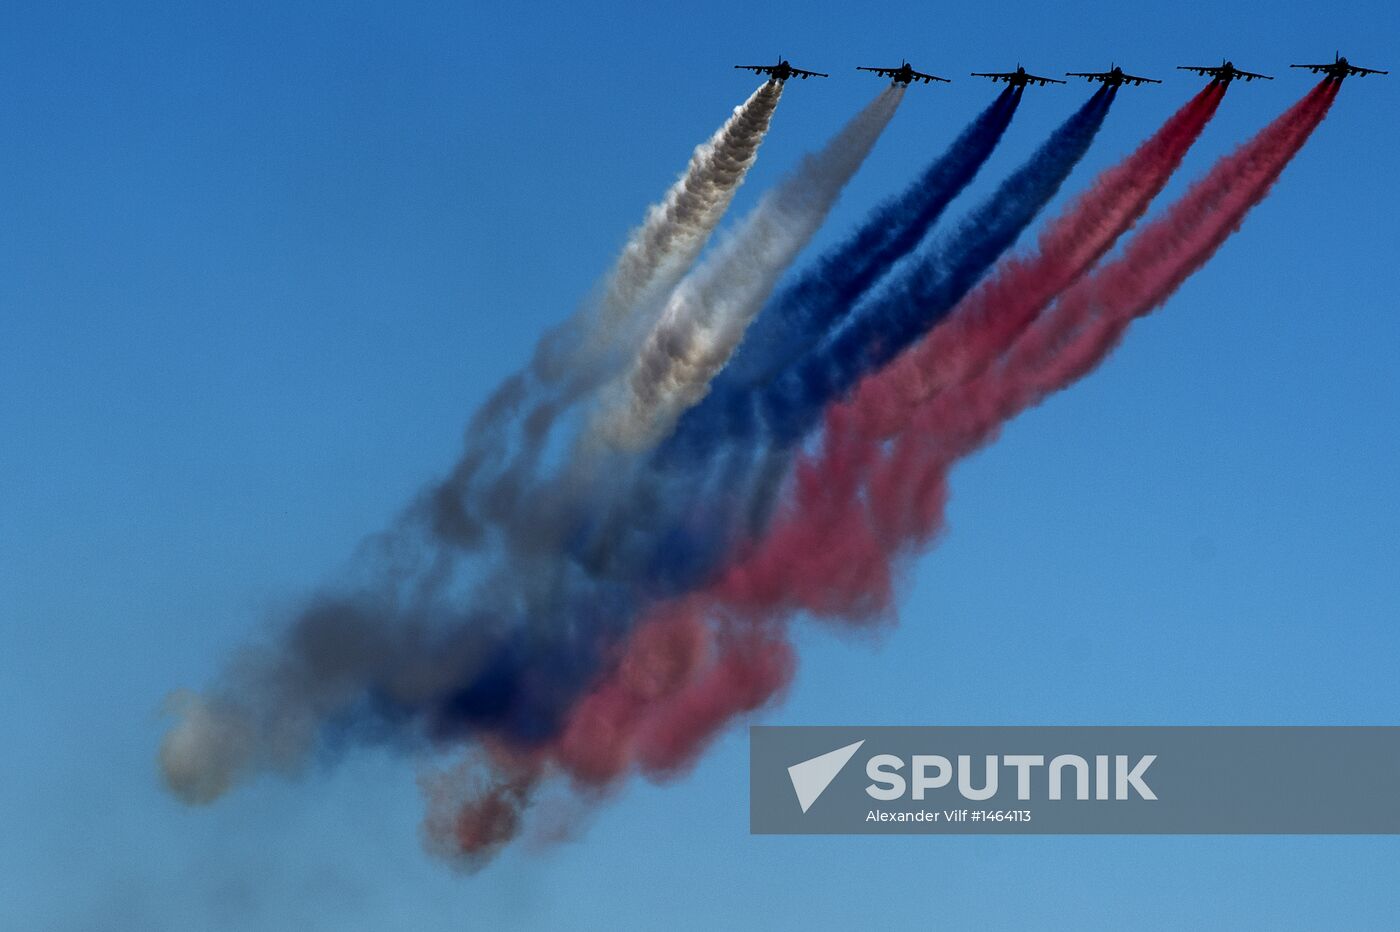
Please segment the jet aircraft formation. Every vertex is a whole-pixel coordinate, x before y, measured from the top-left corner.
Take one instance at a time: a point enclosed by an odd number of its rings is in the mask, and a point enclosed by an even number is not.
[[[858,66],[856,70],[890,78],[893,84],[907,86],[913,83],[950,83],[949,79],[916,70],[906,59],[897,67]],[[1273,80],[1272,76],[1236,68],[1233,62],[1227,59],[1218,66],[1178,66],[1178,70],[1191,71],[1223,85],[1242,78],[1247,83],[1256,80]],[[1386,75],[1387,71],[1353,65],[1337,51],[1332,63],[1294,64],[1289,67],[1305,69],[1338,80],[1351,76]],[[1032,74],[1019,64],[1014,70],[1003,72],[972,72],[970,76],[986,78],[995,83],[1002,82],[1012,87],[1043,86],[1068,83],[1061,79]],[[1093,72],[1066,72],[1065,77],[1077,77],[1115,87],[1126,85],[1161,84],[1161,80],[1127,73],[1118,65],[1112,63],[1107,71]],[[828,74],[795,67],[780,55],[774,64],[735,65],[735,69],[748,70],[780,82],[796,76],[804,80],[810,77],[827,78]]]

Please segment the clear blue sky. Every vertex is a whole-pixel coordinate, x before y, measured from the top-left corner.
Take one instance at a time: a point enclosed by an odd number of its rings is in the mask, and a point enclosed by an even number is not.
[[[822,234],[825,243],[937,153],[994,92],[965,73],[1023,64],[1050,73],[1122,64],[1168,83],[1123,93],[1070,191],[1129,150],[1200,85],[1171,66],[1230,58],[1279,80],[1234,88],[1178,180],[1194,176],[1302,94],[1313,81],[1284,66],[1344,51],[1359,63],[1400,69],[1400,9],[1393,3],[1146,3],[865,4],[776,1],[694,4],[11,4],[0,18],[0,441],[0,926],[9,929],[445,929],[523,927],[809,928],[824,925],[1394,928],[1400,921],[1400,840],[1392,838],[751,838],[747,833],[747,736],[733,732],[688,776],[664,788],[636,784],[599,810],[579,840],[541,852],[518,847],[477,877],[458,877],[421,852],[413,763],[381,752],[357,753],[294,782],[262,779],[208,810],[188,811],[161,792],[153,762],[167,690],[205,684],[231,653],[321,579],[455,456],[467,413],[604,270],[629,228],[754,82],[729,65],[782,54],[834,77],[789,87],[738,212],[879,89],[853,66],[910,60],[957,83],[914,90]],[[786,703],[761,717],[769,723],[1396,723],[1400,707],[1399,286],[1400,76],[1348,82],[1327,122],[1237,238],[1089,380],[1026,416],[956,473],[949,537],[909,571],[899,627],[874,644],[805,632],[799,678]],[[977,191],[998,180],[1089,92],[1076,86],[1032,91]]]

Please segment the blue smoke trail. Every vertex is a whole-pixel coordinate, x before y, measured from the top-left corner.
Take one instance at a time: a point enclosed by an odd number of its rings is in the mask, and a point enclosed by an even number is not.
[[[778,295],[757,318],[733,357],[713,382],[705,399],[686,413],[657,455],[664,461],[676,457],[693,458],[714,435],[724,432],[723,421],[745,417],[750,387],[770,377],[821,339],[900,258],[915,248],[953,200],[971,182],[996,147],[1015,114],[1023,90],[1009,88],[971,122],[944,153],[930,164],[905,191],[881,204],[847,240],[825,254],[816,265]]]

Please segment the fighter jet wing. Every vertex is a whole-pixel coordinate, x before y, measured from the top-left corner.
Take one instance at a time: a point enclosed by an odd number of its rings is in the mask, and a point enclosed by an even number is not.
[[[1084,77],[1091,82],[1098,81],[1107,85],[1115,83],[1121,83],[1135,86],[1145,83],[1161,83],[1160,80],[1147,78],[1114,71],[1107,72],[1066,73],[1066,77]]]
[[[904,72],[904,67],[896,68],[882,68],[858,66],[857,70],[871,72],[884,77],[888,77],[896,79],[902,76]],[[935,81],[945,83],[951,83],[948,79],[916,71],[911,68],[908,72],[911,80],[920,81],[927,83]]]
[[[804,79],[808,77],[829,77],[829,75],[825,73],[821,73],[795,68],[790,68],[793,75],[798,76]]]
[[[1334,73],[1338,66],[1338,62],[1322,64],[1294,64],[1289,67],[1306,69],[1314,73]],[[1347,64],[1346,69],[1348,75],[1388,74],[1388,71],[1365,68]]]
[[[1185,70],[1197,73],[1202,76],[1216,77],[1220,77],[1224,74],[1224,69],[1218,66],[1177,66],[1178,70]]]
[[[999,73],[978,73],[974,72],[969,75],[974,76],[986,77],[992,80],[994,83],[998,81],[1005,81],[1009,83],[1013,78],[1018,76],[1014,73],[1007,72]]]
[[[935,82],[951,83],[949,79],[944,78],[937,76],[916,71],[912,71],[913,78],[917,80],[921,80],[925,83]]]
[[[1026,73],[1025,78],[1029,83],[1035,83],[1044,86],[1050,83],[1064,84],[1068,83],[1062,80],[1027,74]]]
[[[774,66],[762,65],[735,65],[734,69],[749,70],[757,74],[772,74],[774,70]]]
[[[1234,74],[1238,77],[1242,77],[1247,81],[1251,81],[1255,79],[1273,80],[1272,76],[1235,69]]]

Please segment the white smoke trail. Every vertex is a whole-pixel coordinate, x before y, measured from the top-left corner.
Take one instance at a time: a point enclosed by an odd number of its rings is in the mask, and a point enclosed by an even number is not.
[[[384,536],[388,543],[425,543],[423,560],[430,570],[452,546],[469,549],[482,543],[480,510],[465,500],[474,481],[506,459],[511,431],[518,424],[527,436],[542,431],[541,408],[562,409],[561,397],[578,390],[587,352],[596,358],[616,351],[608,345],[639,311],[662,306],[656,295],[668,292],[695,261],[752,165],[781,95],[781,83],[770,81],[756,90],[708,141],[696,149],[685,171],[634,232],[593,300],[541,341],[532,364],[503,381],[475,415],[468,430],[468,445],[449,478],[426,501],[432,535],[420,542],[414,521],[398,525]],[[182,690],[171,697],[165,710],[176,719],[159,748],[159,765],[169,790],[186,803],[209,803],[252,772],[295,767],[307,755],[321,721],[362,693],[357,688],[395,667],[429,669],[434,666],[411,649],[395,650],[391,622],[396,613],[367,599],[364,607],[353,599],[345,618],[320,619],[334,624],[308,625],[309,608],[290,626],[298,643],[296,662],[246,663],[229,673],[227,686],[203,696]],[[408,572],[386,557],[375,561],[394,579]],[[306,635],[313,627],[331,632],[322,645]],[[328,665],[314,661],[329,650],[337,659]],[[439,667],[453,664],[430,650]],[[365,622],[365,612],[375,615],[376,623]]]
[[[648,315],[660,312],[665,298],[695,262],[754,163],[782,93],[782,83],[769,80],[752,94],[709,139],[695,150],[686,169],[633,233],[594,297],[567,320],[541,337],[530,365],[505,379],[474,417],[467,432],[467,446],[456,466],[427,506],[439,535],[467,548],[479,545],[483,532],[482,521],[469,499],[470,490],[486,476],[517,482],[532,470],[535,456],[556,419],[582,397],[617,375],[618,368],[635,355],[636,345],[654,322]],[[511,431],[520,430],[522,448],[510,459]]]
[[[820,226],[843,188],[865,159],[901,101],[904,88],[889,87],[861,111],[821,151],[810,156],[751,212],[736,232],[704,263],[677,285],[624,381],[618,383],[593,418],[589,435],[627,452],[645,449],[664,437],[684,410],[703,397],[713,376],[723,367],[783,273]]]
[[[531,367],[535,377],[545,384],[579,379],[578,370],[610,347],[648,307],[657,309],[656,296],[667,294],[692,266],[726,211],[754,162],[782,94],[783,83],[771,80],[760,86],[706,142],[696,147],[687,166],[661,200],[650,207],[641,225],[634,229],[594,298],[568,321],[543,338]]]
[[[644,223],[633,233],[615,265],[600,302],[596,332],[604,336],[616,329],[649,293],[669,292],[692,265],[722,217],[754,161],[782,93],[783,83],[769,80],[735,110],[729,121],[707,142],[696,149],[687,168],[662,201],[651,208]]]

